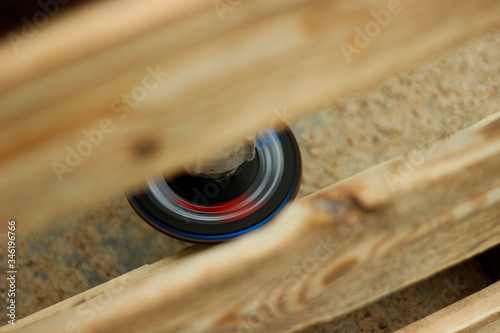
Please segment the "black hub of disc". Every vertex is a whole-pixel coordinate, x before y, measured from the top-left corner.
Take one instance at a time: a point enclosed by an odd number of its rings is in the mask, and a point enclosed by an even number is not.
[[[129,193],[128,198],[132,206],[150,225],[167,234],[185,240],[197,242],[219,242],[241,235],[266,223],[288,202],[294,198],[300,185],[301,171],[301,161],[299,149],[291,131],[287,128],[278,134],[272,128],[258,133],[256,139],[256,154],[254,159],[241,165],[234,174],[224,179],[210,180],[185,174],[174,179],[160,177],[148,180],[142,191],[138,193]]]

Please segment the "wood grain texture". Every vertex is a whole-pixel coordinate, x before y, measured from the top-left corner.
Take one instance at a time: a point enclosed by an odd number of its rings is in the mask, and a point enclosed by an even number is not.
[[[19,321],[15,327],[2,327],[7,332],[142,332],[288,332],[319,321],[325,321],[355,309],[470,257],[500,243],[500,179],[497,175],[500,165],[500,122],[496,121],[478,130],[426,151],[422,159],[416,159],[413,153],[390,161],[309,196],[288,206],[270,224],[240,238],[191,255],[185,259],[168,258],[145,271],[133,272],[120,277],[120,281],[127,281],[126,288],[111,289],[104,284]],[[402,182],[392,186],[390,174],[402,177]],[[369,193],[383,199],[371,200]],[[406,163],[412,163],[413,168],[410,173]]]
[[[498,282],[481,291],[466,298],[398,331],[395,333],[411,333],[415,332],[436,333],[496,333],[500,331],[500,283]]]
[[[355,28],[365,29],[366,25],[375,20],[372,11],[387,10],[389,2],[384,0],[343,1],[263,0],[245,1],[225,13],[222,22],[210,1],[173,1],[146,0],[139,2],[110,1],[98,2],[54,19],[16,53],[7,39],[0,41],[1,75],[0,96],[0,140],[6,144],[0,145],[0,192],[1,219],[18,218],[27,230],[41,226],[76,209],[93,204],[125,188],[139,184],[147,176],[163,172],[175,172],[195,158],[205,156],[243,136],[282,120],[289,121],[345,94],[365,88],[385,77],[426,60],[500,25],[500,4],[497,0],[439,1],[425,0],[401,1],[401,13],[390,16],[390,20],[352,56],[352,62],[348,64],[340,48],[342,42],[354,45]],[[54,169],[55,161],[71,169],[58,177]],[[78,147],[89,154],[80,159],[67,157]],[[134,92],[140,97],[127,104],[121,98]],[[95,144],[91,144],[85,133],[96,133],[101,126],[104,130],[94,136]],[[287,115],[276,113],[276,108],[285,105],[291,112]]]

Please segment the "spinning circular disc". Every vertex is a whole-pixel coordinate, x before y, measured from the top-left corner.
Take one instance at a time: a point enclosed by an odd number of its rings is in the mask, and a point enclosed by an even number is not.
[[[295,138],[288,128],[279,133],[270,128],[256,135],[256,154],[252,161],[243,163],[232,175],[224,179],[216,180],[190,176],[186,174],[174,179],[166,179],[162,177],[149,179],[141,192],[128,194],[129,202],[144,220],[157,229],[176,238],[196,242],[219,242],[241,235],[266,223],[288,202],[294,198],[299,187],[301,175],[301,157]]]

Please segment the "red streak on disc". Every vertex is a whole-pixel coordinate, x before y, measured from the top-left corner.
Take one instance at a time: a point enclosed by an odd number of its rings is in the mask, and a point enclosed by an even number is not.
[[[177,197],[173,196],[173,199],[180,205],[185,208],[198,212],[202,212],[217,213],[226,212],[234,209],[245,200],[248,198],[243,194],[236,198],[226,202],[219,204],[204,206],[195,205],[188,202],[184,201]]]
[[[204,206],[195,205],[185,201],[175,196],[173,196],[174,201],[183,207],[197,212],[212,213],[214,214],[227,212],[233,210],[237,212],[237,206],[248,198],[243,194],[236,198],[226,202],[219,204]],[[243,211],[242,212],[231,217],[231,219],[224,218],[224,214],[221,214],[221,222],[228,222],[237,220],[247,216],[259,209],[262,205],[254,205],[251,209]],[[249,204],[252,206],[252,203]]]

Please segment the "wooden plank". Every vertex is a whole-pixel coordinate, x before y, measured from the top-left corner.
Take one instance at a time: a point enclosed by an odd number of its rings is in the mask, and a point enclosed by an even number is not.
[[[493,0],[390,1],[384,0],[357,1],[295,0],[232,2],[232,10],[225,11],[222,22],[211,1],[167,1],[146,0],[138,2],[109,1],[93,3],[69,14],[57,16],[16,52],[7,38],[1,41],[0,130],[0,161],[2,168],[0,175],[0,219],[20,219],[26,231],[78,209],[97,202],[127,187],[139,184],[145,177],[162,172],[174,172],[197,157],[202,157],[258,129],[283,120],[289,121],[340,96],[366,87],[391,74],[415,65],[500,25],[500,2]],[[349,64],[342,50],[348,44],[357,49]],[[381,26],[376,23],[373,11],[389,14]],[[357,29],[373,28],[370,37],[357,37]],[[290,114],[276,114],[276,107],[288,106]],[[125,104],[121,99],[126,100],[133,92],[137,98]]]
[[[218,332],[286,332],[320,321],[325,321],[355,309],[457,263],[500,243],[500,179],[497,175],[500,165],[500,122],[496,121],[477,132],[456,138],[443,145],[392,160],[291,204],[270,224],[233,241],[219,245],[170,264],[161,262],[137,279],[133,273],[119,278],[127,282],[127,288],[112,292],[103,287],[98,287],[21,320],[13,327],[4,327],[6,332],[52,332],[61,330],[84,332]],[[96,295],[108,295],[96,305]],[[392,182],[397,175],[402,182]]]
[[[411,333],[415,332],[436,333],[496,333],[500,331],[500,281],[480,291],[425,318],[396,332],[397,333]]]

